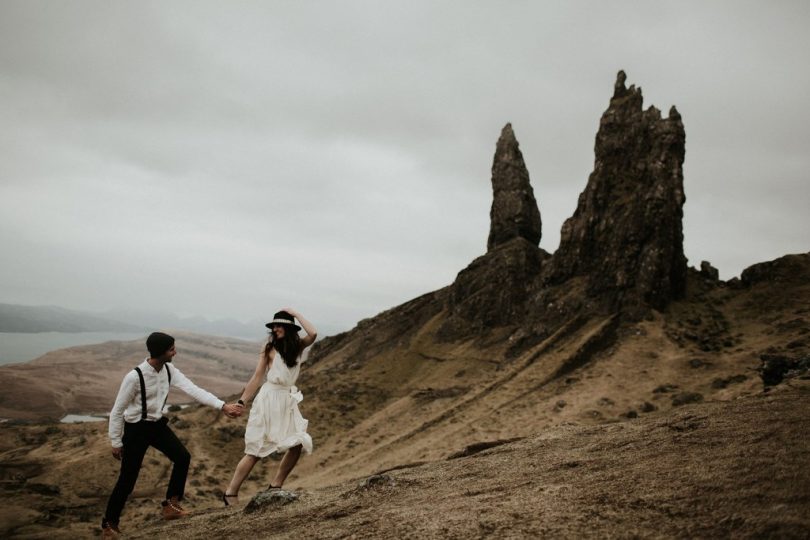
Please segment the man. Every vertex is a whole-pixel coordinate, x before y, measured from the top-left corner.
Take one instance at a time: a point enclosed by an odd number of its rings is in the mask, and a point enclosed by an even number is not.
[[[243,408],[236,404],[227,404],[210,393],[196,386],[178,368],[169,366],[176,353],[173,336],[160,332],[154,332],[145,340],[150,357],[124,377],[109,419],[109,436],[111,441],[113,457],[121,461],[120,475],[109,499],[105,515],[102,521],[103,538],[116,538],[120,532],[118,527],[121,511],[136,482],[146,450],[151,446],[163,453],[174,463],[166,495],[166,499],[162,504],[162,515],[164,519],[176,519],[188,514],[179,504],[182,499],[191,456],[169,427],[162,411],[171,386],[178,388],[199,402],[222,411],[231,418],[242,415]]]

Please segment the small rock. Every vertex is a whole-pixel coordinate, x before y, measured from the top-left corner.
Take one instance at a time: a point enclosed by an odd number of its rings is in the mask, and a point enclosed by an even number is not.
[[[48,496],[56,496],[60,495],[61,491],[59,486],[42,483],[26,483],[25,487],[28,491]]]
[[[638,413],[634,410],[630,410],[619,416],[621,416],[630,419],[638,417]]]
[[[712,266],[710,262],[706,261],[702,261],[700,267],[700,272],[701,276],[705,278],[710,280],[715,281],[719,280],[719,272],[716,268]]]
[[[647,413],[657,410],[656,406],[650,403],[645,401],[641,406],[640,408],[642,412]]]
[[[658,387],[653,390],[653,393],[667,393],[672,392],[678,388],[678,386],[673,384],[665,384]]]
[[[806,358],[793,358],[779,354],[761,354],[760,359],[762,363],[759,369],[759,372],[765,386],[772,386],[781,383],[789,374],[804,375],[810,367],[810,357]]]
[[[395,480],[390,475],[384,474],[376,474],[378,475],[373,475],[363,480],[359,483],[358,488],[363,489],[371,489],[376,487],[385,486],[391,486],[395,485]]]
[[[173,417],[170,422],[174,428],[179,429],[186,429],[192,426],[189,422],[183,419],[177,417]]]
[[[298,499],[298,495],[292,492],[284,490],[270,490],[257,493],[246,506],[244,510],[245,515],[270,507],[280,507],[294,502]]]
[[[693,403],[700,402],[704,400],[702,394],[696,393],[685,392],[680,394],[675,395],[672,399],[672,403],[673,407]]]
[[[235,439],[240,439],[244,437],[245,429],[238,425],[228,424],[230,425],[222,426],[217,429],[218,439],[224,442],[229,442]]]
[[[712,384],[712,388],[717,389],[721,389],[725,388],[731,384],[737,384],[745,381],[748,378],[744,375],[736,375],[726,378],[718,378],[713,380]]]

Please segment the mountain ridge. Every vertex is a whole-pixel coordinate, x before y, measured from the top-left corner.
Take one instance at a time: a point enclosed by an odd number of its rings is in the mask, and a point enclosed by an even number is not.
[[[103,317],[85,312],[54,306],[29,306],[0,303],[0,332],[15,333],[64,332],[72,333],[76,332],[127,331],[137,332],[146,330],[141,326]]]

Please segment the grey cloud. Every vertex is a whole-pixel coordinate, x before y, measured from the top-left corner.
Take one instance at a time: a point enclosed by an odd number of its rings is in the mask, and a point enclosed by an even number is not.
[[[485,250],[491,192],[489,173],[495,142],[504,123],[514,123],[544,220],[542,248],[555,251],[562,222],[572,214],[592,168],[594,137],[618,68],[644,89],[645,103],[666,111],[675,103],[683,116],[687,134],[685,248],[692,265],[709,258],[727,279],[750,264],[806,248],[807,161],[810,73],[805,67],[807,4],[710,3],[588,2],[558,5],[412,2],[405,4],[370,2],[327,4],[240,2],[38,3],[5,1],[0,8],[0,250],[16,255],[0,271],[0,300],[12,302],[61,304],[75,308],[150,307],[245,320],[263,316],[272,304],[297,304],[332,323],[356,320],[451,282],[457,272]]]

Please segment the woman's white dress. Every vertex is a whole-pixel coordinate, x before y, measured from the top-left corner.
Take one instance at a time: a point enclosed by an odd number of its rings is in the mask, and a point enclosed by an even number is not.
[[[313,445],[311,437],[307,432],[308,421],[302,417],[297,404],[303,400],[303,395],[295,386],[300,370],[302,359],[291,369],[286,364],[277,350],[267,374],[266,379],[253,401],[248,420],[245,435],[245,453],[253,456],[264,457],[274,452],[282,452],[300,444],[307,453],[311,454]]]

